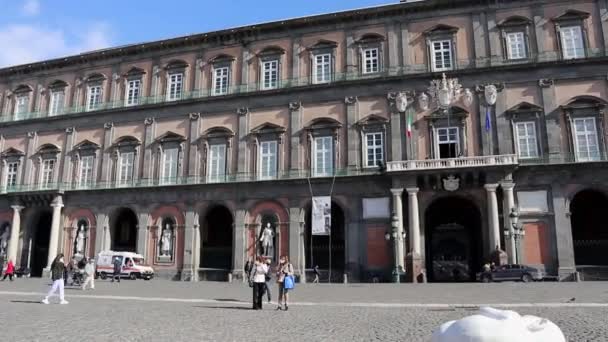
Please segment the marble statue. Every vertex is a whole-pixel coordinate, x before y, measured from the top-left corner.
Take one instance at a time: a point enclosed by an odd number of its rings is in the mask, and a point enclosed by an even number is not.
[[[267,257],[271,256],[272,253],[273,243],[274,232],[273,231],[270,223],[267,223],[263,230],[261,234],[260,241],[261,246],[262,250],[262,255]]]
[[[82,225],[81,227],[78,231],[76,239],[76,254],[80,255],[84,255],[85,243],[84,227]]]
[[[466,317],[456,321],[451,321],[442,325],[434,332],[431,342],[510,342],[514,341],[521,342],[566,342],[565,337],[559,327],[549,320],[534,316],[521,316],[517,312],[506,310],[502,310],[486,307],[482,307],[478,314]]]
[[[169,224],[166,224],[165,228],[162,233],[161,240],[161,256],[169,257],[171,254],[172,242],[171,244],[172,238],[172,233]]]
[[[0,256],[2,256],[6,255],[7,251],[8,244],[10,232],[10,226],[6,226],[4,230],[0,236]]]

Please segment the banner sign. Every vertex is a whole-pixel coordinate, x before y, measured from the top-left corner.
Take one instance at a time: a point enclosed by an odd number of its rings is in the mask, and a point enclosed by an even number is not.
[[[313,197],[312,202],[312,235],[330,235],[331,231],[331,196],[323,196],[321,197]]]

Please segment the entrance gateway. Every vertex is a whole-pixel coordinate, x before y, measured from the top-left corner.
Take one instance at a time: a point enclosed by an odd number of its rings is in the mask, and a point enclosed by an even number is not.
[[[425,235],[426,265],[429,282],[461,282],[474,281],[476,275],[482,264],[481,214],[477,206],[469,200],[458,196],[451,196],[435,200],[427,209],[425,215]]]

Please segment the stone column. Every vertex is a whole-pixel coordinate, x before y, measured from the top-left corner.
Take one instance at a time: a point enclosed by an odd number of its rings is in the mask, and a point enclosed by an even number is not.
[[[105,212],[101,212],[96,215],[96,223],[97,225],[95,239],[95,255],[102,251],[109,250],[109,249],[106,245],[105,239],[107,234],[106,230],[108,229],[108,216]]]
[[[148,212],[142,212],[138,214],[137,240],[136,247],[137,253],[147,257],[148,245],[149,238],[148,237],[149,231]]]
[[[397,237],[397,243],[395,243],[395,265],[399,270],[404,270],[405,252],[405,245],[402,239],[404,228],[403,210],[402,197],[404,189],[402,188],[395,189],[390,189],[393,197],[393,213],[397,216],[398,220]]]
[[[233,267],[232,272],[233,278],[240,279],[244,278],[244,269],[246,254],[247,246],[245,222],[247,211],[243,209],[237,209],[235,215],[235,220],[233,232],[234,236],[233,237],[234,244],[233,242]]]
[[[424,268],[421,248],[420,227],[418,197],[419,188],[407,188],[408,198],[409,229],[410,243],[410,251],[407,257],[409,273],[413,278],[409,279],[413,282],[419,282],[419,277],[423,272]],[[422,276],[421,282],[426,282],[426,278]]]
[[[496,251],[496,247],[500,248],[500,233],[499,218],[497,198],[496,191],[498,184],[487,184],[484,186],[487,192],[488,218],[489,228],[489,239],[488,244],[489,252],[492,253]]]
[[[56,196],[51,205],[53,209],[52,214],[52,219],[50,235],[48,252],[47,265],[47,270],[51,271],[50,270],[51,265],[55,257],[57,256],[59,240],[59,234],[61,219],[61,211],[63,207],[62,197],[59,195]]]
[[[11,207],[13,210],[13,217],[11,227],[11,233],[8,247],[8,251],[7,256],[8,256],[8,260],[12,260],[14,264],[18,264],[16,258],[17,260],[17,253],[19,237],[20,232],[21,216],[21,211],[25,208],[20,205],[12,205]]]
[[[185,228],[183,265],[183,269],[181,277],[181,281],[195,281],[195,274],[196,272],[194,268],[195,265],[194,258],[196,254],[195,249],[196,242],[195,241],[196,235],[196,231],[198,228],[198,216],[196,212],[192,210],[188,210],[185,214]]]
[[[504,196],[503,212],[504,218],[504,231],[511,231],[512,223],[509,214],[511,213],[511,209],[516,207],[515,206],[514,191],[515,183],[502,183],[501,186],[503,190]],[[513,234],[509,234],[509,238],[506,242],[506,248],[508,252],[509,262],[512,264],[517,263],[515,250],[516,246]]]
[[[303,210],[298,207],[291,207],[289,210],[289,249],[290,261],[294,266],[296,274],[300,276],[300,282],[306,282],[305,271],[305,252],[304,233]]]
[[[359,168],[360,164],[359,160],[360,152],[360,139],[359,134],[357,131],[356,124],[358,120],[358,100],[356,96],[349,96],[345,98],[346,115],[347,121],[347,142],[348,150],[347,157],[348,159],[347,164],[349,169],[355,170]],[[340,165],[337,161],[335,165]]]

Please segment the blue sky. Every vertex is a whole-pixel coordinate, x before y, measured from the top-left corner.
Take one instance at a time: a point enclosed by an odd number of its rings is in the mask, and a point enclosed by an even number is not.
[[[78,0],[0,0],[0,67],[27,63],[101,48],[154,40],[262,22],[392,3],[398,3],[400,0],[299,0],[226,0],[222,1],[200,0],[175,0],[171,1],[149,0],[144,1],[130,0],[106,0],[100,1]]]

